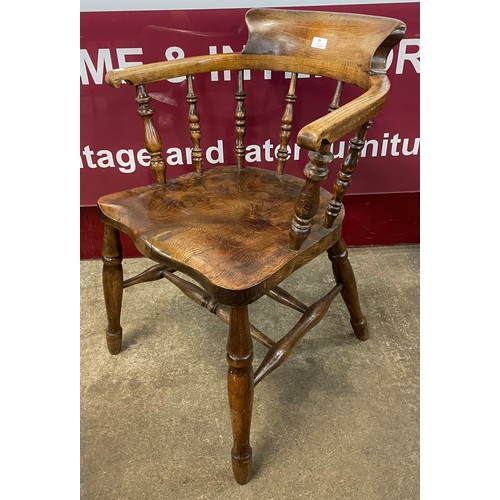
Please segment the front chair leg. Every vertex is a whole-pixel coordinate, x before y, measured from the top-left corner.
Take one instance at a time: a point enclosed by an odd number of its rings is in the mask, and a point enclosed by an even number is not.
[[[227,345],[228,377],[228,391],[233,433],[233,446],[231,452],[234,477],[238,483],[243,484],[248,482],[251,474],[252,456],[252,450],[249,439],[252,411],[254,385],[252,364],[253,354],[253,346],[250,334],[247,305],[231,307],[229,333]]]
[[[102,251],[103,271],[103,281],[104,295],[108,321],[108,325],[106,333],[106,337],[108,349],[111,354],[117,354],[121,351],[122,335],[122,329],[120,325],[120,319],[123,289],[122,252],[121,244],[118,230],[106,224],[104,226],[104,235]]]
[[[328,251],[329,258],[332,263],[332,269],[337,283],[342,283],[343,287],[341,291],[342,296],[350,315],[350,320],[354,333],[359,340],[367,340],[369,336],[368,326],[365,318],[362,313],[354,273],[348,258],[348,253],[346,245],[341,237]]]

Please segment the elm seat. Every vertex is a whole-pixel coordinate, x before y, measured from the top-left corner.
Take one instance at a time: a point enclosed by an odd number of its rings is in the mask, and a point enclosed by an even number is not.
[[[283,268],[288,275],[294,268],[304,252],[322,253],[333,244],[337,233],[323,226],[323,214],[332,195],[324,189],[320,189],[320,208],[312,221],[311,232],[304,244],[298,252],[289,249],[289,235],[290,217],[297,197],[304,185],[304,180],[288,175],[277,176],[273,171],[256,168],[215,167],[205,172],[203,176],[191,173],[167,181],[164,185],[152,184],[104,196],[97,200],[101,213],[106,222],[129,235],[144,255],[154,260],[167,262],[201,282],[220,300],[227,296],[223,291],[239,291],[236,302],[248,301],[269,279],[277,285],[283,278]],[[344,213],[335,220],[335,228],[340,227]]]
[[[125,84],[134,86],[139,115],[143,122],[145,147],[151,157],[150,168],[157,183],[103,196],[98,202],[104,226],[102,254],[104,295],[108,322],[106,336],[109,353],[118,354],[122,346],[121,308],[124,288],[165,278],[195,302],[229,324],[227,341],[228,391],[233,437],[231,456],[234,478],[242,485],[250,479],[252,458],[250,435],[254,387],[285,362],[301,339],[324,317],[335,297],[341,296],[347,309],[354,334],[360,340],[368,339],[368,327],[360,305],[356,282],[341,233],[344,216],[343,200],[358,164],[372,118],[382,109],[390,88],[385,59],[404,34],[406,25],[397,19],[343,13],[253,9],[245,15],[249,38],[242,53],[206,55],[142,65],[108,72],[105,81],[116,89]],[[286,71],[290,73],[289,86],[283,101],[283,115],[277,128],[276,172],[245,166],[245,136],[247,127],[244,80],[244,70]],[[210,116],[200,116],[197,105],[198,98],[193,75],[227,70],[236,72],[234,115],[228,117],[234,124],[236,166],[203,169],[202,127],[210,123]],[[167,180],[163,143],[155,124],[146,85],[175,78],[186,76],[186,130],[191,140],[194,172]],[[298,146],[308,151],[309,160],[304,169],[304,179],[284,174],[294,119],[295,93],[300,72],[336,80],[334,95],[301,95],[301,99],[324,102],[324,115],[298,129],[296,140]],[[306,305],[280,286],[285,277],[323,253],[331,260],[335,286],[311,305]],[[249,322],[248,305],[264,295],[303,314],[294,327],[279,340],[273,340]],[[138,250],[154,264],[138,275],[124,281],[120,231],[129,234]],[[348,152],[339,166],[331,194],[320,186],[328,177],[332,143],[354,130]],[[253,339],[269,349],[257,368],[253,369]],[[361,88],[363,93],[349,102],[341,103],[343,87],[350,85]],[[181,278],[182,273],[188,275],[195,282]]]

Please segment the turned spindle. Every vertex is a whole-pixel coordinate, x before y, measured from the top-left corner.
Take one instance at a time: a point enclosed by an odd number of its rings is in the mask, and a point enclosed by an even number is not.
[[[287,160],[289,156],[288,149],[288,144],[290,139],[293,120],[293,106],[296,100],[295,90],[297,78],[297,73],[292,73],[288,92],[285,98],[286,104],[285,110],[281,121],[280,144],[277,154],[278,161],[277,172],[278,175],[282,175]]]
[[[360,340],[367,340],[369,337],[369,333],[366,319],[362,312],[354,273],[348,258],[348,252],[347,247],[343,239],[339,239],[328,251],[328,256],[332,264],[332,269],[336,282],[343,285],[341,292],[344,301],[349,312],[351,325],[356,336]]]
[[[230,309],[215,300],[204,290],[198,286],[175,275],[172,270],[163,270],[162,275],[181,290],[184,294],[196,303],[204,307],[210,312],[214,314],[220,319],[228,324],[230,323]],[[269,348],[273,346],[274,342],[268,337],[250,323],[249,326],[251,336],[264,345]]]
[[[106,224],[105,224],[102,250],[103,272],[102,270],[103,283],[103,287],[108,324],[106,331],[106,338],[108,349],[111,354],[117,354],[120,352],[122,343],[122,329],[120,323],[123,291],[122,248],[118,230]]]
[[[254,386],[252,362],[253,358],[253,347],[248,324],[248,306],[231,306],[229,332],[227,344],[228,384],[228,393],[233,433],[233,445],[231,451],[233,473],[237,483],[244,484],[250,479],[252,464],[252,449],[250,445],[250,431]]]
[[[334,222],[341,210],[343,198],[349,187],[352,177],[357,166],[366,140],[366,133],[372,122],[370,121],[360,127],[357,132],[357,135],[350,140],[348,153],[341,166],[334,185],[332,197],[325,212],[324,227],[331,228]]]
[[[158,184],[165,184],[165,161],[162,156],[162,143],[161,138],[154,124],[153,117],[154,110],[149,104],[151,99],[145,89],[144,85],[137,85],[136,90],[137,96],[135,100],[138,104],[138,115],[142,118],[144,125],[144,141],[145,147],[150,155],[150,168],[153,173]]]
[[[334,95],[331,103],[328,107],[328,111],[330,112],[334,111],[340,107],[340,101],[342,93],[344,86],[344,82],[342,81],[338,81]]]
[[[285,290],[278,286],[277,286],[272,289],[268,291],[266,295],[278,302],[291,308],[303,313],[307,310],[307,306],[298,300]]]
[[[235,94],[236,101],[235,122],[235,132],[236,142],[235,151],[236,161],[239,168],[243,168],[244,164],[246,149],[244,142],[244,138],[246,131],[246,110],[244,104],[246,97],[244,90],[243,70],[238,70],[237,75],[237,90]]]
[[[201,134],[200,119],[196,104],[197,102],[197,97],[194,90],[193,75],[188,75],[187,78],[188,94],[187,92],[186,100],[189,105],[188,116],[189,128],[191,140],[193,146],[192,151],[192,160],[196,171],[200,176],[202,172],[203,156],[203,152],[201,146]]]
[[[267,353],[254,375],[254,385],[257,385],[266,376],[284,363],[291,354],[298,343],[306,334],[324,318],[333,300],[343,288],[343,284],[337,284],[329,293],[307,308],[303,315],[290,332],[277,342]]]
[[[294,209],[295,214],[289,232],[289,248],[298,251],[309,234],[311,229],[311,222],[317,211],[319,206],[320,188],[321,183],[328,175],[328,164],[332,161],[333,157],[329,151],[330,147],[329,143],[325,143],[321,146],[320,151],[309,151],[309,161],[304,170],[304,174],[306,178],[306,182],[296,201]]]

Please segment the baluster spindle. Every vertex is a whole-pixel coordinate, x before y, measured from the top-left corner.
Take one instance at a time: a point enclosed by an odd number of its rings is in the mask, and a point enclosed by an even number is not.
[[[281,121],[280,144],[277,154],[278,161],[277,172],[278,175],[282,175],[286,162],[289,156],[287,147],[290,139],[293,120],[293,106],[296,100],[295,90],[297,78],[297,73],[292,73],[288,92],[285,98],[286,104],[285,110]]]
[[[154,124],[153,117],[154,110],[149,104],[151,99],[145,89],[144,85],[138,85],[136,88],[137,97],[135,99],[138,105],[138,115],[142,118],[144,125],[144,141],[145,147],[150,155],[150,168],[153,173],[158,184],[165,184],[165,170],[166,168],[165,161],[162,156],[162,143],[161,138]]]
[[[192,151],[192,160],[197,173],[201,175],[202,171],[203,157],[203,152],[201,146],[201,131],[199,114],[196,105],[197,101],[197,97],[194,90],[193,76],[188,74],[187,78],[188,92],[186,98],[186,100],[189,105],[188,118],[191,141],[193,146]]]
[[[289,248],[298,251],[310,232],[311,226],[311,221],[316,214],[319,206],[320,188],[321,183],[328,175],[328,164],[332,161],[333,157],[330,151],[330,144],[326,142],[321,146],[320,151],[310,151],[309,156],[310,160],[303,171],[306,178],[306,182],[296,201],[294,209],[295,213],[289,232]]]
[[[334,111],[340,107],[340,101],[342,93],[344,86],[344,82],[342,81],[338,81],[334,95],[334,96],[331,103],[328,107],[328,111],[330,112]]]
[[[236,139],[235,154],[238,167],[243,169],[244,164],[246,148],[244,144],[244,138],[246,131],[246,110],[244,104],[246,97],[244,90],[243,77],[243,70],[238,70],[237,75],[237,90],[235,94],[236,101],[235,122],[235,133]]]
[[[373,122],[369,121],[360,127],[357,132],[357,135],[350,140],[348,153],[341,166],[336,179],[333,189],[333,193],[325,212],[324,225],[325,228],[331,228],[342,207],[342,200],[349,187],[352,177],[357,166],[366,140],[366,132]]]

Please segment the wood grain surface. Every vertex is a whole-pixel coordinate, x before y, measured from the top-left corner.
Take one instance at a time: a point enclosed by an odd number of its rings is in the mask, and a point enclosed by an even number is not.
[[[240,170],[236,167],[216,167],[205,171],[201,177],[193,173],[167,180],[165,185],[152,184],[116,193],[100,198],[99,205],[103,219],[109,224],[127,233],[144,255],[183,271],[201,283],[222,303],[234,303],[235,298],[227,297],[225,291],[239,291],[237,302],[258,298],[315,255],[329,248],[339,237],[339,231],[323,228],[322,216],[332,194],[320,188],[320,210],[312,220],[310,234],[299,253],[288,248],[290,222],[294,213],[295,201],[305,181],[286,174],[279,176],[272,171],[250,167]],[[343,213],[337,219],[334,229],[338,229],[343,219]]]
[[[144,123],[144,144],[151,157],[151,167],[157,183],[103,196],[97,201],[105,226],[103,253],[103,281],[108,320],[107,337],[109,351],[113,354],[120,352],[122,332],[120,317],[123,288],[165,277],[191,299],[229,324],[227,347],[228,393],[233,433],[232,462],[234,478],[243,485],[251,478],[252,451],[250,437],[254,386],[287,360],[297,344],[325,315],[333,299],[340,293],[349,312],[354,333],[361,341],[368,338],[367,322],[361,310],[355,278],[341,234],[344,211],[342,201],[356,169],[370,121],[382,108],[390,87],[386,73],[386,56],[404,34],[405,24],[396,19],[342,13],[252,9],[245,15],[250,37],[242,53],[192,57],[180,60],[148,64],[109,72],[105,81],[114,88],[126,83],[136,86],[138,113]],[[293,72],[281,120],[276,172],[245,166],[246,108],[243,69],[264,69]],[[202,139],[193,74],[227,69],[238,71],[234,120],[236,166],[202,169]],[[187,75],[187,130],[191,138],[194,172],[166,181],[162,141],[153,121],[153,113],[145,84]],[[283,173],[292,124],[297,72],[338,79],[337,89],[325,114],[298,131],[297,144],[309,151],[303,180]],[[327,294],[308,307],[278,286],[288,275],[327,250],[337,285]],[[276,343],[249,323],[247,305],[264,295],[304,313],[296,325]],[[141,253],[159,264],[123,282],[122,255],[118,230],[128,234]],[[340,167],[332,194],[321,187],[321,182],[328,177],[332,143],[357,127],[358,135],[351,140],[349,153]],[[252,336],[270,349],[255,373],[252,366],[253,351]],[[342,106],[339,99],[345,83],[357,85],[366,92]],[[197,281],[200,287],[178,276],[180,271]]]

